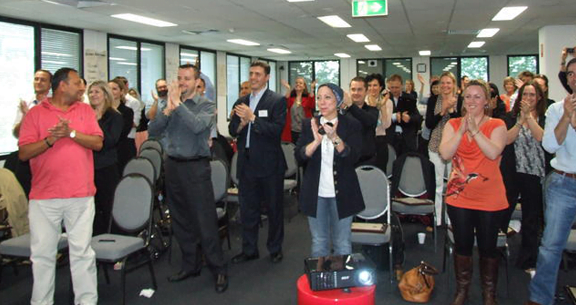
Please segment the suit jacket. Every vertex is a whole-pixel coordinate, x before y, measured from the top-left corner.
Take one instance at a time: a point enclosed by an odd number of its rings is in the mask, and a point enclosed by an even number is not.
[[[338,114],[338,119],[337,134],[343,141],[345,145],[345,149],[340,153],[334,151],[333,167],[334,183],[338,213],[340,219],[356,214],[365,209],[365,207],[354,165],[357,161],[360,155],[360,151],[362,144],[362,128],[360,123],[352,117]],[[319,146],[310,158],[306,156],[305,151],[307,145],[314,140],[311,128],[311,119],[305,119],[302,124],[302,131],[297,143],[295,151],[295,156],[300,166],[306,165],[301,189],[299,204],[302,212],[309,216],[316,217],[322,157],[321,146]]]
[[[403,92],[399,98],[397,105],[393,104],[393,115],[398,112],[408,111],[410,118],[408,124],[402,121],[398,122],[393,121],[389,128],[385,131],[387,136],[393,137],[397,125],[401,126],[403,131],[402,132],[404,139],[413,138],[415,142],[416,140],[417,133],[421,126],[422,121],[422,117],[419,113],[417,109],[416,100],[411,96]]]
[[[231,136],[238,138],[237,143],[238,153],[237,172],[252,177],[266,177],[275,174],[283,174],[287,168],[281,145],[281,135],[286,119],[286,101],[284,97],[266,88],[254,112],[256,118],[250,129],[250,138],[249,157],[246,152],[246,142],[248,131],[248,124],[238,133],[238,127],[240,124],[240,118],[234,114],[229,124],[229,132]],[[249,106],[250,100],[250,95],[246,95],[238,99],[234,105],[245,104]],[[253,162],[247,162],[248,157]]]
[[[362,126],[362,134],[363,138],[362,143],[362,147],[360,157],[360,161],[368,159],[376,155],[375,133],[375,129],[378,123],[379,113],[378,108],[370,106],[365,102],[362,109],[354,104],[347,108],[346,114],[350,115],[360,122]]]

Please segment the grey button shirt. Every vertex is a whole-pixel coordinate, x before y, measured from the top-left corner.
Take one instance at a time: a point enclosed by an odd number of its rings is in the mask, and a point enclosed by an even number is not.
[[[148,132],[151,137],[161,138],[166,152],[170,157],[183,158],[208,157],[211,155],[208,141],[215,114],[215,103],[197,94],[190,99],[187,99],[168,116],[163,113],[164,107],[158,111],[156,118],[149,123]]]

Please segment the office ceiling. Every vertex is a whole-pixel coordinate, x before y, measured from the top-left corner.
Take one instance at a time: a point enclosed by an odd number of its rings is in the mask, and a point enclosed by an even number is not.
[[[350,0],[317,0],[313,2],[290,3],[285,0],[90,0],[51,0],[65,4],[58,5],[39,0],[0,0],[0,16],[9,17],[58,25],[102,31],[114,34],[192,46],[278,60],[325,59],[337,58],[332,54],[339,52],[347,53],[356,58],[405,57],[419,56],[418,50],[432,50],[432,56],[473,55],[533,54],[538,52],[538,29],[546,25],[561,25],[576,24],[576,0],[390,0],[388,17],[352,18]],[[132,13],[176,23],[176,27],[158,28],[113,18],[111,14]],[[529,8],[513,21],[490,21],[503,6],[525,5]],[[467,45],[476,38],[474,32],[484,28],[501,28],[494,37],[481,39],[487,43],[481,49],[468,49]],[[320,21],[315,17],[337,14],[351,24],[351,28],[332,28]],[[364,33],[374,43],[382,46],[382,51],[373,52],[366,49],[363,43],[356,43],[345,36],[354,33]],[[260,46],[250,47],[233,44],[225,40],[239,38],[259,42]],[[266,51],[271,47],[278,47],[290,50],[293,54],[281,55]],[[576,35],[567,38],[567,44],[576,45]],[[193,36],[182,31],[198,32]]]

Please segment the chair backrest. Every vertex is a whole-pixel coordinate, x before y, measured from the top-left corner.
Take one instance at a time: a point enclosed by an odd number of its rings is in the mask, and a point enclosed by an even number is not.
[[[115,224],[122,230],[128,232],[137,232],[147,227],[152,217],[153,201],[153,191],[151,183],[146,177],[140,174],[131,174],[122,177],[116,188],[114,195],[114,201],[112,211],[112,217]]]
[[[162,156],[163,152],[163,148],[160,142],[154,139],[148,139],[142,143],[140,147],[140,151],[151,148],[157,150]]]
[[[132,159],[128,162],[124,168],[122,176],[126,176],[134,173],[144,175],[150,182],[155,181],[156,174],[155,169],[152,163],[149,159],[141,157],[137,157]]]
[[[294,153],[295,151],[295,146],[293,143],[287,142],[282,142],[282,148],[283,152],[287,165],[287,169],[285,173],[285,178],[293,177],[297,174],[298,168]]]
[[[415,156],[407,156],[405,160],[404,164],[402,168],[401,175],[398,187],[399,191],[403,194],[410,197],[419,197],[427,192],[426,183],[425,185],[424,175],[420,158]]]
[[[228,187],[229,183],[229,179],[228,170],[225,164],[222,160],[214,160],[210,161],[211,171],[211,178],[214,194],[215,203],[224,199],[227,194]]]
[[[237,166],[238,152],[235,152],[233,156],[231,161],[230,172],[230,178],[236,187],[238,186],[239,182],[239,180],[237,174]]]
[[[388,154],[388,158],[386,168],[386,173],[388,178],[390,178],[392,176],[393,168],[393,162],[396,160],[397,156],[396,152],[392,145],[388,144],[387,143]]]
[[[381,217],[388,209],[390,201],[389,182],[384,172],[377,167],[365,165],[367,166],[357,166],[356,171],[366,209],[356,215],[360,218],[367,220],[375,219]]]
[[[162,167],[162,162],[163,162],[161,153],[159,152],[155,149],[148,148],[140,151],[140,157],[147,158],[151,162],[155,169],[155,176],[154,181],[157,181],[160,175]]]

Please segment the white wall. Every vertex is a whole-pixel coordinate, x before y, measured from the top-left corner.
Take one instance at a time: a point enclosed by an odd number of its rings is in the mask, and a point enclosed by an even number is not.
[[[553,25],[542,27],[539,31],[539,48],[540,52],[539,65],[539,69],[540,73],[547,75],[549,80],[549,98],[559,101],[565,98],[567,93],[561,84],[557,76],[559,70],[561,50],[565,47],[574,47],[576,44],[576,25],[565,25],[563,26]],[[566,61],[570,60],[570,54]]]

